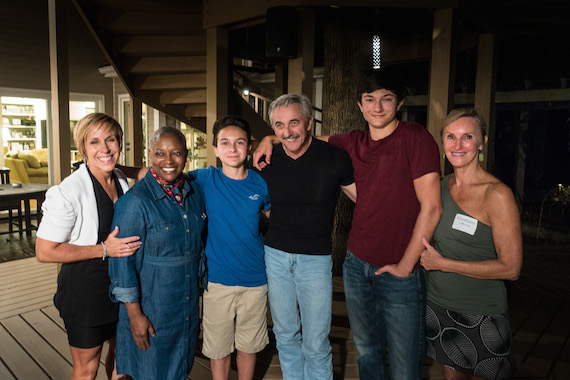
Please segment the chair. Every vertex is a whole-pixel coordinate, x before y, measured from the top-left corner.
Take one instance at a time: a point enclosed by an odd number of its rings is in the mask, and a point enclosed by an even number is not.
[[[9,231],[10,234],[14,232],[13,230],[13,226],[16,225],[18,226],[18,232],[21,237],[23,233],[22,224],[22,220],[21,201],[0,201],[0,211],[8,211]],[[10,169],[6,167],[2,167],[0,170],[0,179],[2,184],[10,184],[10,179],[9,172],[10,174]],[[13,211],[17,209],[17,218],[15,221]]]

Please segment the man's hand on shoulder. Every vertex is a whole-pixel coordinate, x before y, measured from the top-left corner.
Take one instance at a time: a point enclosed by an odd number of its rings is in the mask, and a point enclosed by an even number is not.
[[[268,165],[270,164],[273,150],[273,144],[277,144],[279,141],[277,137],[273,135],[265,136],[260,142],[257,148],[253,154],[253,166],[260,171]]]

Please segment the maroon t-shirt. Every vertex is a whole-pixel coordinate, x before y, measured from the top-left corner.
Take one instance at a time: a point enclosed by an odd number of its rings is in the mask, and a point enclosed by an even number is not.
[[[330,143],[348,152],[353,162],[355,183],[357,188],[357,200],[348,241],[348,246],[355,256],[366,262],[379,267],[390,264],[397,264],[401,259],[409,243],[416,220],[420,210],[420,205],[415,193],[413,181],[426,174],[433,172],[441,173],[438,146],[429,132],[419,123],[401,121],[395,131],[385,138],[377,141],[371,139],[369,131],[353,131],[329,137]]]

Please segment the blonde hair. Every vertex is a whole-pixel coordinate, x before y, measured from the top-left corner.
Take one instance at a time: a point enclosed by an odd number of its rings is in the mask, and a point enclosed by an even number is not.
[[[100,126],[108,128],[116,137],[119,143],[119,148],[122,149],[123,130],[118,122],[111,116],[101,113],[93,113],[87,115],[78,121],[73,130],[73,137],[75,145],[83,157],[86,158],[85,141],[89,133],[95,128]]]
[[[473,119],[476,123],[479,129],[482,138],[482,142],[485,143],[485,139],[487,126],[485,120],[477,110],[473,108],[459,108],[451,111],[443,121],[443,126],[440,132],[440,137],[443,141],[443,132],[446,127],[452,123],[463,117],[468,117]]]

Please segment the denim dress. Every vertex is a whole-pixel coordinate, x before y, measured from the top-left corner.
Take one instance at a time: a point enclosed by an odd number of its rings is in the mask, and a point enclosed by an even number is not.
[[[129,257],[109,259],[110,295],[114,302],[121,302],[117,330],[117,371],[121,374],[128,374],[137,380],[146,379],[185,380],[192,367],[199,328],[198,290],[198,273],[205,232],[206,218],[203,191],[195,182],[185,179],[183,190],[183,207],[168,196],[149,171],[146,176],[116,202],[113,226],[119,226],[119,237],[139,236],[142,244],[135,254]],[[139,302],[142,310],[154,327],[156,338],[149,335],[150,347],[145,353],[137,347],[132,336],[129,317],[124,302]]]

